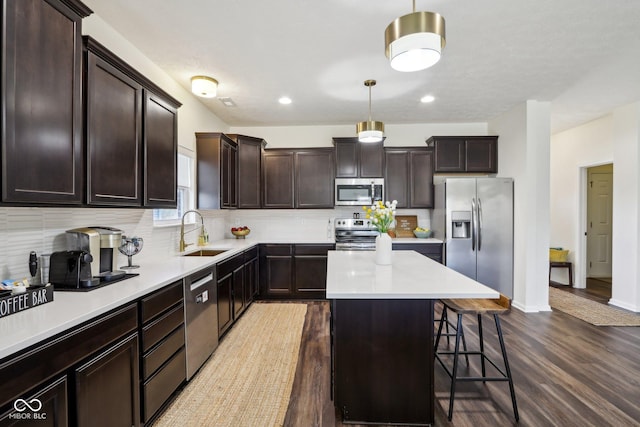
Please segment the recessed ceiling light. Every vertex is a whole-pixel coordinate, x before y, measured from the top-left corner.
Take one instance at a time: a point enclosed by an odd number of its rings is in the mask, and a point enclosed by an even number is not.
[[[221,102],[227,107],[235,107],[236,105],[234,101],[229,97],[218,97],[217,99]]]
[[[291,98],[284,96],[280,98],[279,98],[278,102],[281,104],[286,105],[293,103],[292,102]]]
[[[434,101],[435,99],[435,97],[431,95],[427,95],[425,96],[424,96],[419,100],[423,103],[429,103]]]

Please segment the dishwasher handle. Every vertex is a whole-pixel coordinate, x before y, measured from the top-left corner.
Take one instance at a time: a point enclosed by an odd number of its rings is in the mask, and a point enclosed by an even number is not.
[[[213,281],[213,272],[212,272],[208,274],[208,275],[201,279],[191,284],[190,285],[190,291],[192,292],[199,288],[199,287],[203,286],[212,281]]]

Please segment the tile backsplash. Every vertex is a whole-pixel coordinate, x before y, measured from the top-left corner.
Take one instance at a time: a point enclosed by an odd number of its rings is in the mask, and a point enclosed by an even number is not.
[[[133,258],[136,264],[142,264],[145,260],[176,255],[178,251],[179,225],[158,227],[153,225],[153,211],[149,209],[87,208],[28,208],[0,207],[0,239],[5,243],[0,249],[0,280],[29,277],[28,265],[29,253],[34,250],[38,255],[48,257],[53,251],[67,250],[66,229],[90,226],[107,226],[122,229],[124,235],[141,237],[145,240],[143,250]],[[358,207],[342,208],[332,209],[302,210],[201,210],[211,241],[234,237],[230,231],[231,227],[247,225],[251,230],[248,239],[277,242],[294,241],[311,241],[324,242],[332,239],[334,217],[351,217],[354,212],[362,212]],[[417,215],[419,225],[428,227],[430,222],[430,210],[400,210],[401,215]],[[197,241],[197,232],[187,232],[185,240],[190,243]],[[126,257],[118,252],[118,265],[127,265]],[[193,229],[194,225],[185,225],[187,231]]]

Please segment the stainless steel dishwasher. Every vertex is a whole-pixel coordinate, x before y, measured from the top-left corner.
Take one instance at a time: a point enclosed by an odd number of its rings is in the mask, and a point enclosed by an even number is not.
[[[186,353],[186,376],[188,381],[192,377],[218,346],[218,322],[215,271],[213,267],[198,272],[184,278],[183,282],[185,302],[184,306],[186,331],[185,341]]]

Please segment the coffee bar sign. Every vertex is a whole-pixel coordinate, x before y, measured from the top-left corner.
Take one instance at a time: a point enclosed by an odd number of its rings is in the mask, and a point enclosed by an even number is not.
[[[0,318],[53,301],[54,292],[52,285],[42,287],[38,287],[34,289],[28,289],[22,293],[8,295],[0,298]]]

